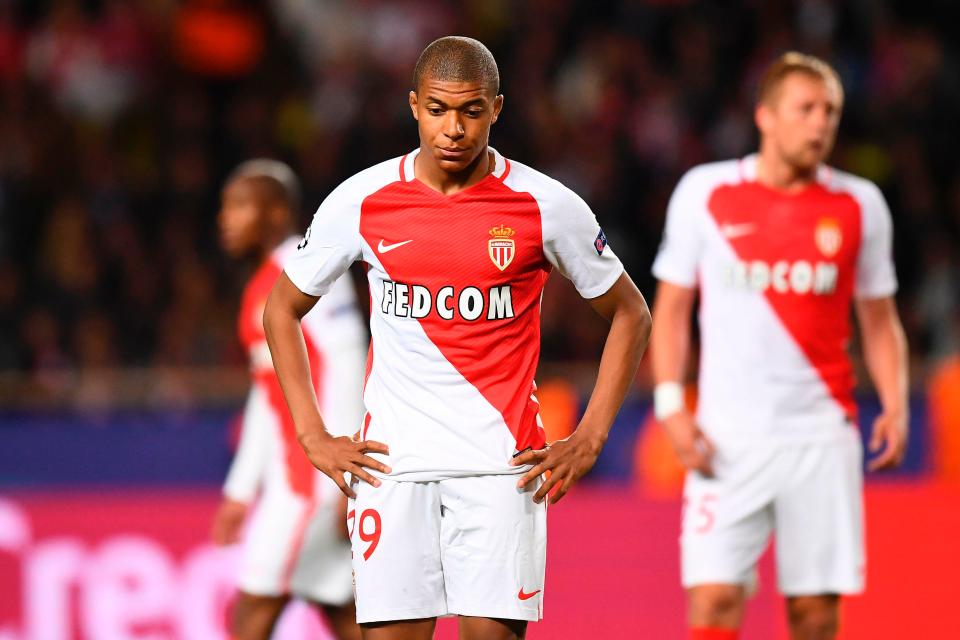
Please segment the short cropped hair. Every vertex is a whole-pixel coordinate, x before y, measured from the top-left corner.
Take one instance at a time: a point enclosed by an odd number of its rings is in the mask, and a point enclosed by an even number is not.
[[[300,184],[293,170],[285,163],[273,159],[259,158],[246,161],[235,168],[228,178],[228,183],[238,179],[252,179],[261,180],[268,190],[269,197],[286,205],[293,214],[298,213],[301,195]]]
[[[838,74],[827,62],[815,56],[792,51],[785,53],[768,66],[761,78],[758,89],[758,103],[768,103],[772,101],[785,78],[793,73],[799,73],[820,79],[829,86],[834,86],[842,104],[844,97],[843,88]]]
[[[487,47],[476,39],[459,36],[446,36],[432,42],[422,52],[415,66],[413,77],[414,91],[418,90],[422,79],[427,76],[439,80],[461,82],[476,82],[491,89],[495,96],[500,91],[500,79],[497,64],[492,54]]]

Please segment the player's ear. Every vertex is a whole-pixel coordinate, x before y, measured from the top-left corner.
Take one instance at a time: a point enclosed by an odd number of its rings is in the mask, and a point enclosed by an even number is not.
[[[272,226],[279,227],[287,225],[291,217],[289,209],[285,206],[280,204],[274,204],[268,208],[267,213],[268,218]]]
[[[411,109],[412,114],[415,120],[418,120],[418,110],[417,112],[418,99],[417,95],[415,91],[411,90],[408,97],[408,102]]]
[[[762,134],[767,132],[772,125],[772,114],[768,105],[765,102],[761,101],[756,104],[754,115],[754,120],[758,131]]]
[[[504,97],[501,93],[494,98],[493,104],[493,114],[491,124],[496,122],[501,111],[503,107],[504,101]]]

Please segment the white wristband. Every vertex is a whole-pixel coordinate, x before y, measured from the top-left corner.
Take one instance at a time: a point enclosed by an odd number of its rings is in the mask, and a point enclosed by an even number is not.
[[[678,382],[668,381],[657,384],[654,388],[653,398],[654,402],[654,413],[657,420],[661,421],[683,410],[685,406],[683,385]]]

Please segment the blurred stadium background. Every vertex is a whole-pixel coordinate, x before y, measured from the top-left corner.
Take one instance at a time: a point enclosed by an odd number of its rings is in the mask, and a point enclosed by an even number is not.
[[[215,220],[220,182],[237,162],[259,155],[288,161],[303,179],[308,211],[343,177],[418,145],[406,102],[413,62],[425,43],[447,33],[469,34],[487,43],[500,63],[506,108],[491,141],[500,151],[566,182],[589,202],[648,300],[654,292],[649,268],[660,237],[666,201],[680,173],[695,163],[745,154],[755,145],[751,116],[756,74],[775,54],[794,47],[830,59],[844,79],[847,97],[834,164],[878,182],[890,202],[895,222],[900,307],[911,342],[913,375],[911,448],[903,470],[867,480],[869,592],[846,603],[843,638],[958,638],[955,604],[960,504],[960,38],[955,3],[803,0],[776,2],[497,0],[470,2],[361,0],[63,0],[52,2],[0,0],[0,640],[223,639],[222,620],[232,591],[233,551],[212,548],[207,534],[248,380],[233,326],[246,269],[227,260],[216,245]],[[677,545],[680,475],[667,444],[649,418],[649,372],[643,369],[595,470],[552,514],[545,622],[532,627],[531,638],[682,638],[682,594],[678,584]],[[591,383],[605,328],[561,277],[553,277],[544,299],[541,381],[547,426],[556,437],[572,429]],[[784,638],[783,617],[769,561],[763,562],[761,593],[751,602],[744,638]],[[325,637],[320,624],[302,609],[289,612],[278,635],[288,639]],[[862,383],[863,425],[878,411],[876,396]]]

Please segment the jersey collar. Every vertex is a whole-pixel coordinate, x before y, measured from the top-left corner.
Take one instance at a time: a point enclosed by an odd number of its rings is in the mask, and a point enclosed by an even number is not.
[[[420,150],[419,146],[401,158],[399,169],[400,177],[401,181],[408,182],[415,180],[414,167],[414,161]],[[492,173],[495,177],[502,180],[509,171],[509,162],[492,146],[487,147],[494,155],[494,169]]]

